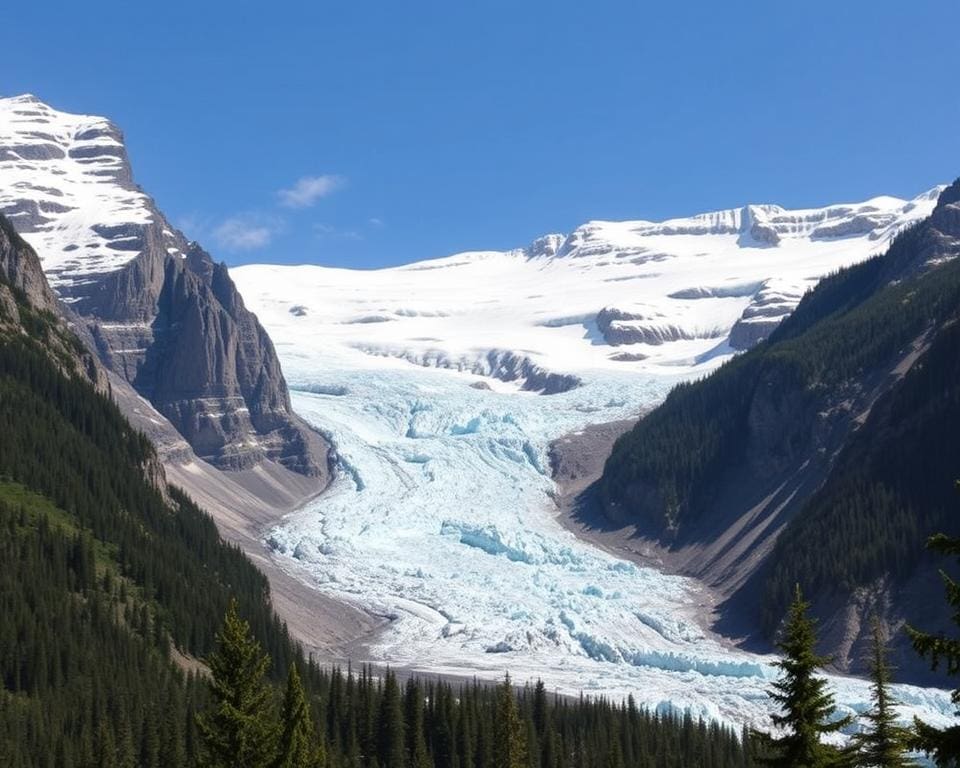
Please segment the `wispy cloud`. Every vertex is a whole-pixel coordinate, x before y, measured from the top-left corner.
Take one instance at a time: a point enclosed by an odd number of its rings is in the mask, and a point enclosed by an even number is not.
[[[355,229],[341,229],[327,223],[316,223],[312,226],[318,238],[333,238],[358,241],[364,239],[363,234]]]
[[[379,229],[385,227],[385,222],[381,218],[377,217],[372,217],[368,219],[368,223],[371,227]]]
[[[212,233],[215,240],[224,249],[236,251],[252,250],[263,247],[269,244],[273,235],[273,229],[267,224],[244,216],[235,216],[225,220],[215,228]]]
[[[307,176],[300,179],[290,188],[279,190],[278,195],[282,205],[292,208],[306,208],[312,206],[319,200],[328,196],[344,185],[346,180],[340,176],[327,174],[318,176]]]

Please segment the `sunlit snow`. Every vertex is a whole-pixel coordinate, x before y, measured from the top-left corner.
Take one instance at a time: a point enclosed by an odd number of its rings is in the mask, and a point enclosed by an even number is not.
[[[104,117],[71,114],[53,109],[30,95],[0,99],[0,208],[38,253],[52,287],[61,290],[81,285],[91,277],[117,270],[137,256],[141,249],[137,228],[153,220],[148,197],[132,184],[121,132]]]

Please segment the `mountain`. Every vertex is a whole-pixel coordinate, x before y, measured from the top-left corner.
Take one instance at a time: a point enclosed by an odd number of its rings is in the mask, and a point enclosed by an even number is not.
[[[732,646],[709,627],[716,593],[696,580],[673,574],[653,546],[629,538],[609,549],[570,532],[559,485],[552,474],[551,446],[565,438],[577,444],[593,424],[635,419],[660,403],[675,384],[703,377],[736,354],[729,340],[734,328],[767,319],[773,327],[820,278],[885,250],[898,233],[932,214],[939,188],[910,201],[886,198],[803,211],[755,206],[665,222],[595,222],[508,252],[478,251],[378,271],[260,265],[231,269],[233,279],[276,343],[297,411],[336,443],[341,473],[323,497],[271,523],[263,534],[274,562],[321,593],[389,619],[351,648],[355,658],[483,679],[542,677],[550,688],[568,694],[594,690],[613,697],[630,694],[650,709],[760,726],[767,722],[772,656]],[[896,692],[910,712],[936,719],[950,715],[953,706],[942,692],[903,687]],[[863,680],[830,677],[843,712],[863,711],[869,691]]]
[[[288,374],[297,380],[302,361],[343,354],[360,366],[379,357],[472,373],[491,388],[505,384],[550,395],[577,387],[591,371],[624,374],[686,370],[749,347],[767,336],[822,276],[882,251],[901,228],[930,214],[940,187],[907,201],[889,197],[807,210],[786,210],[776,205],[756,205],[665,221],[588,222],[568,235],[545,235],[527,247],[504,252],[469,252],[390,269],[361,271],[310,266],[253,265],[230,270],[234,279],[280,346]]]
[[[131,386],[173,424],[198,456],[222,469],[243,470],[269,460],[301,474],[324,478],[328,470],[328,445],[292,412],[288,391],[271,340],[244,304],[225,268],[169,224],[152,200],[135,185],[121,132],[105,118],[60,112],[28,95],[0,100],[0,209],[37,252],[53,290],[83,326],[105,367]]]
[[[731,361],[704,380],[676,387],[663,404],[616,442],[597,488],[604,515],[615,525],[635,525],[639,534],[667,545],[684,572],[702,578],[726,592],[728,620],[740,613],[771,638],[784,614],[795,583],[814,598],[826,645],[842,668],[857,670],[869,633],[869,617],[876,613],[895,631],[906,622],[947,627],[936,572],[922,555],[925,538],[939,530],[958,535],[954,481],[960,474],[955,444],[960,428],[960,259],[960,180],[942,192],[931,215],[900,233],[884,254],[830,276],[809,293],[764,343]],[[895,661],[905,673],[921,679],[922,668],[902,632],[895,639]]]

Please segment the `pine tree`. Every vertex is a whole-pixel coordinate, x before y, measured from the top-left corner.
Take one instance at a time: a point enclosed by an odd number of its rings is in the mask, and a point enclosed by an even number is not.
[[[316,738],[308,704],[296,664],[290,664],[283,700],[281,718],[281,729],[278,752],[275,764],[276,768],[311,768],[324,765],[323,751]]]
[[[271,692],[263,680],[270,661],[262,652],[259,643],[252,637],[248,623],[240,618],[235,600],[231,600],[223,625],[217,636],[217,650],[209,660],[212,677],[210,686],[214,701],[212,708],[198,717],[198,725],[203,745],[203,765],[209,768],[267,768],[272,763],[276,738],[276,726]]]
[[[515,696],[509,674],[507,674],[498,691],[495,721],[494,765],[498,768],[527,768],[528,760],[524,726],[518,714]]]
[[[933,756],[939,765],[960,764],[960,724],[939,729],[916,719],[915,724],[917,732],[915,746]],[[960,674],[960,639],[925,633],[909,626],[907,630],[918,653],[931,661],[932,669],[936,670],[942,661],[945,665],[947,674],[953,676]],[[928,548],[945,555],[960,557],[960,538],[952,538],[939,533],[928,541]],[[960,584],[941,570],[941,576],[944,581],[947,601],[951,607],[955,622],[960,624]],[[960,686],[951,693],[954,704],[960,705]],[[956,485],[960,491],[960,480]]]
[[[829,663],[829,659],[815,654],[815,623],[807,614],[810,605],[804,601],[798,585],[793,603],[790,608],[783,638],[778,646],[785,657],[776,664],[782,671],[782,676],[774,683],[770,696],[780,707],[783,713],[771,715],[775,727],[786,732],[778,737],[762,732],[753,734],[762,751],[758,759],[763,764],[780,768],[825,768],[849,765],[849,756],[846,751],[822,742],[821,736],[838,731],[850,723],[850,718],[836,718],[833,695],[826,690],[827,681],[815,675],[816,670]]]
[[[406,768],[407,763],[404,734],[405,727],[400,689],[394,672],[388,669],[385,678],[381,702],[379,727],[380,743],[380,758],[379,763],[382,768]]]
[[[410,768],[432,768],[432,763],[429,757],[424,732],[423,697],[420,686],[417,681],[412,678],[407,681],[405,697],[406,721],[406,740],[409,750],[409,762]]]
[[[897,725],[895,709],[898,703],[890,691],[891,679],[891,670],[886,657],[886,640],[879,622],[875,619],[873,625],[873,637],[870,658],[870,674],[872,683],[873,707],[864,716],[869,724],[868,729],[855,737],[854,742],[857,752],[857,765],[866,768],[905,768],[916,764],[905,755],[908,748],[909,731]]]

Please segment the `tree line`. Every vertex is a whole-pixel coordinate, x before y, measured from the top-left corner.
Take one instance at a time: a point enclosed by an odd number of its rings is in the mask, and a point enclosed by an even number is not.
[[[960,724],[940,728],[915,718],[911,726],[900,725],[897,712],[898,702],[891,688],[892,671],[886,657],[886,640],[878,620],[874,620],[869,666],[873,706],[864,714],[862,728],[844,745],[823,738],[853,726],[853,718],[839,716],[825,679],[817,675],[817,670],[829,664],[830,658],[817,655],[815,621],[808,616],[809,606],[797,584],[779,647],[784,657],[776,664],[782,672],[769,694],[779,710],[772,716],[773,732],[753,732],[754,755],[760,764],[780,768],[901,768],[918,765],[913,756],[923,752],[939,766],[954,767],[960,765]],[[951,677],[960,674],[960,640],[906,626],[915,650],[935,668],[943,664]],[[954,621],[960,627],[960,583],[941,570],[948,604],[953,611]],[[938,534],[928,540],[928,549],[960,558],[960,539]],[[960,704],[959,685],[952,693],[952,702]]]
[[[499,686],[475,682],[458,685],[410,676],[403,683],[392,669],[378,674],[366,666],[358,672],[334,670],[323,695],[313,694],[303,685],[299,664],[291,665],[281,694],[265,680],[269,660],[250,633],[249,627],[231,604],[218,638],[218,648],[210,659],[211,703],[197,718],[201,745],[200,764],[212,768],[493,768],[620,768],[698,765],[735,768],[752,765],[744,740],[730,728],[685,716],[654,714],[638,707],[632,698],[620,703],[603,698],[568,698],[549,694],[541,681],[517,690],[508,676]]]

